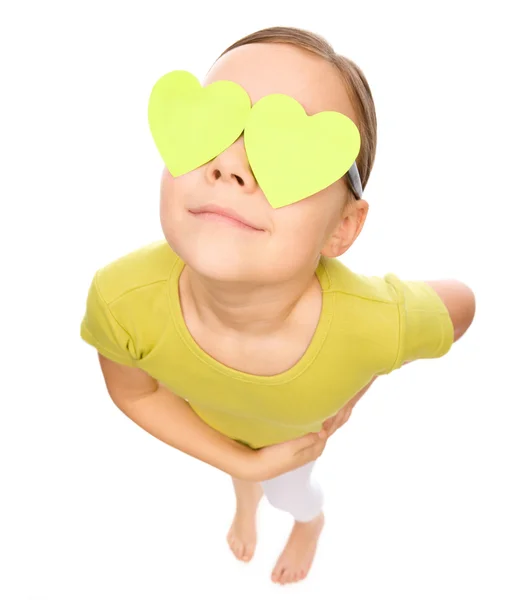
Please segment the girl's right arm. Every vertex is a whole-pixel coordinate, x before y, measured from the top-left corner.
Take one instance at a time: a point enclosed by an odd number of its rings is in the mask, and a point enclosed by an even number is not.
[[[109,395],[118,408],[128,417],[143,429],[161,441],[183,452],[215,467],[235,477],[242,478],[246,473],[250,454],[254,454],[253,450],[225,436],[209,426],[197,416],[186,401],[172,392],[139,368],[126,366],[108,359],[99,353],[98,357]]]
[[[112,400],[121,411],[144,430],[163,442],[189,455],[215,467],[238,479],[253,481],[261,481],[281,474],[316,459],[323,451],[326,438],[320,439],[318,434],[313,433],[294,440],[259,450],[253,450],[222,434],[200,419],[185,400],[175,394],[139,368],[126,366],[115,362],[99,354],[99,360],[109,394]]]

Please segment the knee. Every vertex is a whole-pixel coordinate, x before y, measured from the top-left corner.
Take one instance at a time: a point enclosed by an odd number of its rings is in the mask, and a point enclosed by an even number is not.
[[[270,490],[266,489],[263,485],[264,490],[264,494],[269,504],[275,508],[284,510],[284,507],[288,505],[288,499],[286,495],[282,491]]]
[[[264,493],[270,505],[277,509],[295,514],[304,511],[306,506],[316,505],[322,505],[324,500],[323,494],[320,486],[313,482],[306,489],[293,491],[294,490],[272,489],[266,489],[264,486]]]

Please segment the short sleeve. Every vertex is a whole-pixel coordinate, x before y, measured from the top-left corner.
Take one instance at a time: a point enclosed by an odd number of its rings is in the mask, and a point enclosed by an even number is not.
[[[137,362],[131,352],[135,347],[129,334],[115,318],[103,297],[98,286],[97,272],[94,277],[87,295],[86,311],[81,324],[80,335],[83,340],[97,349],[100,354],[116,362],[129,366],[137,366]]]
[[[386,282],[393,286],[395,291],[398,305],[398,346],[396,360],[391,370],[401,367],[403,363],[419,359],[438,358],[446,354],[450,349],[454,340],[454,331],[453,324],[446,306],[435,290],[424,281],[402,281],[395,275],[390,273],[385,276]]]

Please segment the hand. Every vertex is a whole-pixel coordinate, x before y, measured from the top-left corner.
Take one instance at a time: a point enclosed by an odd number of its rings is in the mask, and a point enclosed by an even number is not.
[[[273,478],[304,465],[317,459],[322,453],[325,447],[328,437],[326,431],[322,430],[318,433],[311,433],[301,437],[285,442],[272,445],[254,451],[250,458],[248,471],[244,479],[258,482]]]
[[[323,428],[327,434],[327,439],[345,423],[350,418],[355,402],[350,400],[332,417],[326,420],[323,424]]]

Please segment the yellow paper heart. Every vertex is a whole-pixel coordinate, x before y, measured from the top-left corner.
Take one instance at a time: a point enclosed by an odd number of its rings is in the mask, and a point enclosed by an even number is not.
[[[327,111],[308,116],[301,104],[291,97],[281,94],[271,94],[260,99],[252,108],[245,127],[244,138],[247,155],[256,179],[271,205],[275,208],[283,207],[308,197],[324,189],[342,177],[349,169],[358,155],[360,148],[360,135],[357,127],[349,117],[334,111]]]
[[[218,81],[203,87],[195,76],[188,72],[177,70],[162,76],[153,87],[148,104],[148,120],[153,139],[162,158],[171,174],[177,177],[197,168],[213,159],[226,149],[240,137],[251,109],[251,101],[245,90],[235,82],[227,81]]]

